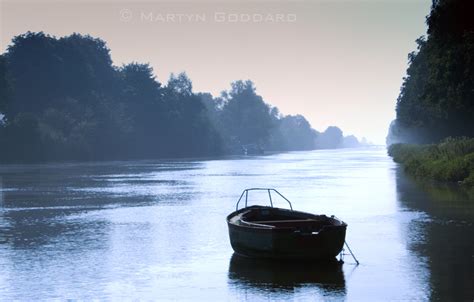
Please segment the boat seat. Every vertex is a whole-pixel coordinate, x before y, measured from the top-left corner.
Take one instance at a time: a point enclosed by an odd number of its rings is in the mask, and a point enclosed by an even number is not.
[[[293,220],[268,220],[252,221],[252,223],[264,224],[275,223],[295,223],[302,222],[315,222],[318,220],[310,219],[295,219]]]
[[[267,225],[276,227],[287,228],[296,228],[316,230],[321,228],[326,224],[322,221],[321,221],[313,219],[297,219],[295,220],[272,220],[256,221],[252,221],[252,223]]]

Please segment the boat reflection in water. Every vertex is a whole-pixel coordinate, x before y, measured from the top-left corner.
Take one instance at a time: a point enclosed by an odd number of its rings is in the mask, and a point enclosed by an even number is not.
[[[332,295],[340,293],[341,296],[345,296],[345,280],[342,268],[342,263],[334,259],[334,261],[317,262],[313,261],[291,261],[248,258],[234,253],[230,259],[229,270],[229,281],[235,285],[242,287],[249,287],[266,291],[288,290],[292,291],[300,287],[311,286],[318,287],[319,291],[326,292],[331,292]]]

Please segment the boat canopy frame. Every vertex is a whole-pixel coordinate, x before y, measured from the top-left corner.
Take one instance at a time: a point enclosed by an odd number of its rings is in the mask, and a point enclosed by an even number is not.
[[[238,200],[236,206],[236,212],[238,209],[239,204],[245,194],[245,209],[248,205],[248,199],[249,191],[267,191],[271,207],[273,208],[273,202],[271,192],[274,192],[284,199],[286,201],[287,201],[290,207],[291,211],[293,211],[292,205],[289,199],[284,196],[277,190],[273,188],[250,188],[243,190],[243,191]]]

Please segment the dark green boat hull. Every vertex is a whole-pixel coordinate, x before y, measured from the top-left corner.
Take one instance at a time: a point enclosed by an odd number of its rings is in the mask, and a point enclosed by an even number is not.
[[[336,221],[335,225],[327,225],[317,232],[308,232],[294,228],[261,228],[237,223],[231,219],[249,208],[244,208],[229,215],[227,219],[231,245],[235,252],[243,256],[255,258],[290,259],[332,259],[340,253],[344,245],[347,225],[345,223],[334,218],[328,218]],[[305,215],[319,217],[308,213],[292,211],[300,215]],[[283,209],[273,208],[274,209],[288,211]],[[264,209],[269,207],[259,207]]]

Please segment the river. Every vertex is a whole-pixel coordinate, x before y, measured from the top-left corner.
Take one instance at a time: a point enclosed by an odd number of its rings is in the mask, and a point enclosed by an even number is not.
[[[108,299],[247,301],[329,300],[364,301],[398,300],[471,301],[474,297],[474,200],[458,188],[424,186],[414,182],[387,156],[384,147],[363,149],[325,150],[297,152],[250,157],[187,160],[125,161],[90,163],[66,163],[0,166],[0,300],[75,299]],[[334,215],[348,223],[347,241],[360,262],[359,266],[346,254],[342,267],[284,265],[280,263],[269,265],[236,258],[229,243],[225,218],[234,208],[241,191],[249,187],[274,187],[290,199],[297,210]],[[249,200],[266,203],[266,196],[255,194]],[[278,206],[287,207],[283,201],[274,200]]]

